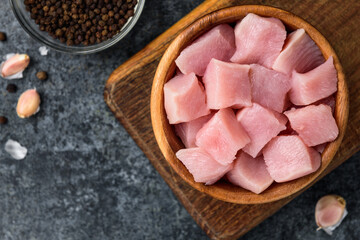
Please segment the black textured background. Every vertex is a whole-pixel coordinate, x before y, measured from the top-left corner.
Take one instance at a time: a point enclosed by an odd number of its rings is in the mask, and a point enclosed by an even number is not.
[[[41,45],[30,38],[21,28],[11,11],[8,1],[0,0],[0,30],[8,33],[8,41],[4,43],[0,42],[0,57],[11,52],[28,53],[32,59],[23,79],[9,81],[0,78],[0,114],[9,117],[9,124],[0,127],[0,240],[21,239],[38,240],[69,239],[207,239],[206,236],[174,196],[171,191],[143,154],[109,110],[103,100],[103,87],[108,76],[115,68],[142,48],[153,39],[202,2],[198,0],[147,0],[141,18],[129,35],[113,48],[100,53],[87,56],[72,56],[52,51],[46,56],[40,56],[38,49]],[[360,181],[358,175],[360,168],[360,154],[358,153],[314,186],[243,237],[247,239],[360,239]],[[321,231],[317,232],[313,215],[316,202],[319,197],[331,193],[340,194],[347,200],[349,214],[331,238]],[[18,96],[27,89],[37,87],[42,97],[41,111],[35,116],[29,119],[21,119],[16,116],[15,108]],[[13,160],[4,150],[4,144],[10,138],[16,140],[29,149],[28,156],[22,161]],[[40,69],[49,71],[49,78],[45,83],[35,79],[35,73]],[[17,84],[20,90],[14,94],[9,94],[5,89],[9,82]]]

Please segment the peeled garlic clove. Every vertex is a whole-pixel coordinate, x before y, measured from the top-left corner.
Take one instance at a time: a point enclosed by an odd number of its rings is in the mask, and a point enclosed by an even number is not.
[[[326,232],[331,235],[333,230],[340,225],[341,221],[344,219],[347,214],[346,208],[346,202],[341,196],[335,195],[328,195],[319,199],[316,205],[315,210],[315,218],[316,222],[319,227],[317,230],[322,229]]]
[[[29,117],[34,114],[39,110],[40,101],[40,97],[36,90],[37,89],[30,89],[21,94],[19,98],[16,110],[17,110],[17,113],[20,118],[25,118]]]
[[[1,72],[1,76],[3,77],[7,77],[15,74],[19,72],[21,72],[29,65],[30,61],[30,57],[26,54],[15,54],[15,55],[4,62],[2,66]]]

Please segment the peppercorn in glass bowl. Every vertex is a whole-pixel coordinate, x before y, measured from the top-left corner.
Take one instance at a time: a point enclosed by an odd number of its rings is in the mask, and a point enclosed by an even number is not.
[[[55,50],[68,53],[79,54],[88,54],[101,51],[119,42],[134,26],[140,16],[144,6],[145,0],[47,0],[10,0],[10,4],[16,17],[26,32],[32,37],[41,43]]]

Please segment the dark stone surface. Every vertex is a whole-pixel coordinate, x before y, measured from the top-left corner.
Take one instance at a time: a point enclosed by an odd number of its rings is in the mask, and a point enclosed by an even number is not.
[[[149,42],[203,1],[186,0],[170,1],[148,0],[141,18],[131,33],[116,46],[103,52],[88,56],[72,56],[52,51],[46,56],[40,56],[38,49],[41,45],[29,37],[21,28],[14,16],[7,1],[1,0],[0,9],[0,31],[6,31],[9,40],[0,43],[0,57],[11,52],[28,53],[31,57],[31,63],[22,80],[0,80],[0,114],[8,117],[9,123],[0,127],[0,239],[29,239],[33,240],[66,239],[207,239],[206,236],[174,196],[168,187],[140,150],[108,109],[103,100],[103,89],[105,80],[115,68],[142,48]],[[326,194],[335,193],[344,196],[348,203],[349,214],[341,225],[334,233],[332,239],[360,239],[359,180],[358,176],[360,155],[358,153],[336,170],[246,235],[242,239],[326,239],[330,238],[323,232],[317,232],[313,216],[315,204],[318,198]],[[42,99],[41,110],[37,115],[28,119],[21,119],[16,116],[15,108],[18,96],[27,89],[36,87],[41,94]],[[12,159],[4,150],[4,144],[10,138],[16,140],[29,149],[26,159],[19,161]],[[43,83],[34,76],[39,69],[49,72],[49,79]],[[18,87],[18,92],[11,94],[6,91],[7,83],[15,83]]]

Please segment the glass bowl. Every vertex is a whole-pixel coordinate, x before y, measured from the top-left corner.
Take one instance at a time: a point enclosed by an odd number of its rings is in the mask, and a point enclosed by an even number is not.
[[[103,50],[112,46],[118,42],[127,35],[132,28],[133,28],[140,16],[144,6],[145,0],[138,0],[138,2],[134,9],[134,15],[128,19],[126,23],[121,29],[119,33],[115,35],[111,38],[105,41],[91,45],[85,46],[83,45],[69,46],[61,42],[57,39],[52,38],[46,31],[41,31],[38,26],[32,18],[31,20],[30,13],[25,9],[25,5],[23,0],[9,0],[12,9],[14,13],[20,24],[23,28],[28,34],[39,42],[57,51],[75,54],[88,54],[98,52]]]

